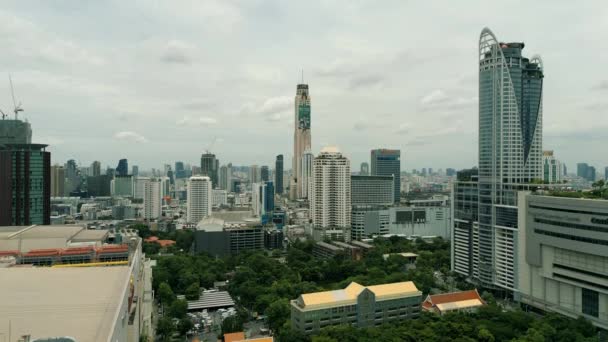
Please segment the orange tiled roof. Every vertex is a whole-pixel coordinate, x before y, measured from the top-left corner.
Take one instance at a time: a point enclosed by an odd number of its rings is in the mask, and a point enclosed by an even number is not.
[[[224,334],[224,341],[227,342],[232,342],[241,341],[245,339],[245,337],[244,332],[233,332],[235,333],[230,333]]]
[[[430,300],[432,305],[469,300],[473,300],[475,299],[479,300],[483,302],[476,289],[475,290],[463,291],[459,292],[449,293],[434,295],[429,295]]]
[[[157,240],[156,243],[157,243],[162,247],[167,247],[175,244],[176,242],[172,240]]]

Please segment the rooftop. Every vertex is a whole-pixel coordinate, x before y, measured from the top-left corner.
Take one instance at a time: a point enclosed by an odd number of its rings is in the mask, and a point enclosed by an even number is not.
[[[76,225],[34,225],[32,226],[14,226],[0,227],[0,250],[19,250],[22,252],[27,252],[33,249],[64,248],[75,244],[90,243],[100,246],[106,239],[109,235],[109,231],[105,230],[87,230],[84,226]]]
[[[376,301],[407,297],[421,295],[421,293],[412,281],[402,282],[370,286],[366,287],[352,281],[345,289],[341,290],[328,291],[304,294],[300,295],[300,300],[305,309],[315,309],[334,306],[347,305],[356,303],[358,295],[364,290],[367,289],[376,295]]]
[[[485,305],[485,303],[478,293],[476,289],[474,290],[432,295],[428,295],[422,306],[423,308],[428,310],[434,307],[441,311],[447,311],[480,306]]]
[[[63,268],[0,268],[0,314],[0,335],[8,336],[8,321],[11,321],[12,337],[30,334],[32,339],[49,337],[70,336],[79,341],[107,341],[118,307],[122,299],[121,295],[128,279],[129,267],[125,266],[109,267]]]

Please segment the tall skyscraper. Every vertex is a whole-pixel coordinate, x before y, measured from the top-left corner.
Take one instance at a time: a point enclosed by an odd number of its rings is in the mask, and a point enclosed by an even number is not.
[[[187,187],[187,222],[197,224],[204,218],[211,215],[212,211],[212,182],[209,176],[194,176],[189,179]]]
[[[64,166],[56,164],[51,167],[51,197],[63,197],[65,194],[65,171]]]
[[[79,192],[82,180],[79,169],[77,165],[75,160],[71,159],[66,162],[65,168],[65,188],[64,186],[65,192],[65,196],[69,196],[75,192]]]
[[[175,178],[177,179],[186,178],[185,172],[184,163],[180,161],[176,161],[178,162],[175,162]]]
[[[120,159],[118,165],[116,169],[116,175],[124,176],[129,174],[128,162],[127,159]]]
[[[0,146],[0,226],[28,225],[39,224],[50,225],[50,152],[45,151],[47,145],[37,144],[7,144]]]
[[[401,166],[401,162],[400,158],[401,154],[400,150],[382,149],[376,149],[371,151],[371,174],[381,176],[394,176],[394,202],[400,202],[400,195],[401,183],[400,178]]]
[[[91,164],[90,169],[90,176],[94,177],[102,175],[101,174],[101,164],[99,161],[95,161]]]
[[[251,184],[258,183],[261,181],[261,171],[259,166],[257,165],[251,165],[249,169],[249,180]]]
[[[350,241],[351,215],[351,186],[350,161],[340,153],[336,147],[325,147],[314,160],[313,164],[314,184],[312,193],[311,208],[314,229],[313,236],[316,240],[322,240],[326,238]]]
[[[362,176],[366,176],[370,175],[369,164],[366,162],[362,162],[360,166],[360,175]]]
[[[231,192],[232,176],[232,165],[230,162],[229,164],[221,166],[220,168],[219,177],[219,188],[229,191],[227,192]]]
[[[162,185],[161,179],[155,178],[152,178],[143,180],[143,209],[144,207],[143,215],[144,219],[151,220],[155,220],[160,218],[162,214]],[[138,178],[138,184],[140,182]]]
[[[275,167],[275,177],[276,193],[280,195],[283,194],[283,190],[284,190],[283,186],[284,166],[284,159],[282,154],[276,156]]]
[[[524,43],[500,43],[491,31],[485,27],[481,34],[479,44],[479,159],[478,182],[473,177],[466,179],[460,176],[454,187],[454,224],[452,256],[453,270],[475,280],[485,287],[492,287],[509,291],[517,290],[516,258],[518,247],[518,214],[517,191],[531,189],[533,181],[542,180],[542,89],[544,76],[540,57],[525,58],[522,54]],[[474,197],[464,196],[466,191]]]
[[[354,206],[361,205],[370,206],[374,205],[381,206],[387,206],[394,203],[394,176],[373,176],[351,175],[351,204]]]
[[[310,193],[312,189],[313,183],[313,166],[314,156],[310,150],[306,150],[302,155],[301,168],[301,173],[299,177],[300,198],[304,199],[308,199],[310,197]]]
[[[295,99],[295,116],[294,139],[294,148],[292,173],[293,177],[290,187],[295,187],[296,191],[290,195],[296,195],[297,198],[302,198],[302,187],[299,185],[300,181],[298,178],[302,173],[301,167],[302,157],[305,151],[311,149],[311,101],[309,93],[309,88],[307,84],[298,84]]]
[[[591,182],[594,182],[596,178],[596,171],[595,167],[591,166],[586,163],[578,163],[577,166],[577,176],[585,179]]]
[[[122,176],[116,175],[114,179],[112,180],[111,185],[111,195],[117,197],[132,197],[134,196],[136,184],[133,176],[131,175]]]
[[[542,161],[543,167],[543,181],[550,184],[557,183],[561,182],[562,178],[562,163],[555,158],[553,151],[543,151]]]
[[[268,166],[261,166],[260,173],[261,177],[261,181],[264,182],[268,182],[269,180],[270,175],[269,168]]]
[[[201,157],[201,175],[210,177],[212,183],[212,187],[215,188],[218,186],[219,177],[218,176],[218,167],[219,161],[214,154],[208,153],[204,153]]]

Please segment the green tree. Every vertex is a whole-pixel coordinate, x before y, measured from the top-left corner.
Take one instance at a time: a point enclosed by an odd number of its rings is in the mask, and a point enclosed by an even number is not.
[[[198,282],[193,282],[185,291],[185,298],[188,300],[198,300],[200,296],[200,287]]]
[[[275,301],[269,305],[265,312],[268,321],[269,327],[272,331],[276,331],[280,329],[284,324],[286,320],[290,317],[290,308],[289,303],[287,299],[281,299],[276,301]]]
[[[186,300],[182,299],[177,299],[171,304],[170,309],[170,316],[176,318],[180,319],[185,317],[187,315],[187,311],[188,305]]]
[[[171,305],[171,303],[175,300],[175,296],[170,286],[166,283],[162,283],[159,285],[158,292],[158,296],[160,300],[163,305]]]
[[[227,333],[238,332],[243,331],[243,321],[237,316],[231,316],[226,318],[222,321],[221,328],[221,334],[223,335]]]
[[[477,340],[483,342],[494,342],[495,340],[494,336],[491,333],[491,332],[484,327],[481,327],[477,335]]]
[[[178,331],[182,337],[183,336],[186,335],[188,331],[190,331],[194,326],[193,322],[187,317],[180,319],[179,323],[178,324]]]
[[[167,317],[161,317],[158,321],[156,330],[156,334],[164,341],[169,341],[171,337],[171,336],[175,330],[175,327],[171,318]]]

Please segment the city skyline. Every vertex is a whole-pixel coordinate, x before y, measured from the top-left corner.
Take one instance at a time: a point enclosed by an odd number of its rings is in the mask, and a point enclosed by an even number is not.
[[[308,4],[256,3],[238,7],[222,1],[192,5],[193,11],[122,3],[120,19],[115,17],[117,4],[57,5],[42,4],[33,10],[13,1],[0,14],[4,31],[11,33],[1,38],[8,51],[0,58],[12,75],[16,94],[26,111],[20,114],[35,124],[35,143],[48,143],[54,163],[74,159],[86,164],[99,159],[103,165],[115,165],[117,158],[125,157],[145,169],[161,166],[163,161],[185,160],[193,165],[215,135],[218,139],[212,151],[222,160],[240,164],[272,164],[277,153],[291,161],[293,85],[301,81],[300,69],[304,69],[304,79],[315,91],[313,154],[326,145],[338,145],[355,166],[366,160],[370,149],[380,146],[402,150],[403,170],[425,167],[460,169],[476,165],[477,121],[477,82],[473,41],[481,27],[491,24],[476,12],[463,10],[456,20],[447,6],[390,3],[380,9],[372,3],[340,5],[346,15],[337,19],[335,4]],[[507,42],[521,36],[534,48],[529,55],[542,51],[552,78],[544,91],[545,113],[550,113],[544,123],[544,147],[558,152],[563,162],[571,168],[582,160],[601,169],[605,163],[592,147],[607,136],[600,116],[608,105],[602,98],[608,89],[608,82],[586,65],[603,65],[602,41],[607,31],[601,19],[606,10],[598,6],[584,20],[570,16],[573,6],[536,3],[520,14],[522,22],[535,22],[529,25],[511,25],[510,15],[517,7],[495,7],[502,15],[492,21],[491,25]],[[307,30],[293,29],[311,18],[299,18],[303,6],[319,14]],[[8,112],[11,103],[8,82],[2,82],[0,108]],[[152,28],[160,20],[175,24],[171,31]],[[428,17],[450,18],[449,31]],[[266,51],[253,50],[256,39],[270,47]],[[270,23],[265,18],[274,12],[284,19]],[[16,45],[26,40],[43,52]],[[573,60],[585,60],[583,67],[569,68]],[[541,10],[551,11],[542,21],[535,13]],[[115,39],[109,45],[98,28]],[[79,15],[62,20],[65,10]],[[376,23],[372,29],[362,29],[368,20]],[[134,24],[142,28],[135,33],[126,29]],[[266,44],[266,40],[282,40],[285,44]],[[112,18],[112,28],[99,24]],[[240,57],[249,46],[246,62]],[[547,39],[547,32],[561,32]],[[202,14],[207,20],[193,20]],[[83,26],[74,33],[74,24]],[[564,17],[568,19],[568,27],[563,26]],[[584,34],[588,39],[575,39]]]

